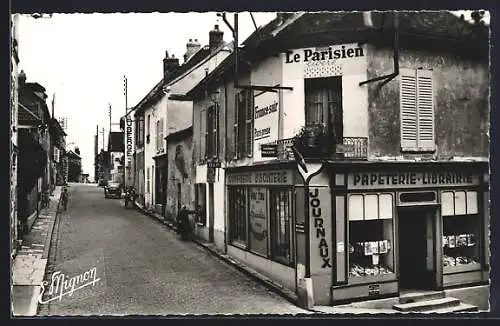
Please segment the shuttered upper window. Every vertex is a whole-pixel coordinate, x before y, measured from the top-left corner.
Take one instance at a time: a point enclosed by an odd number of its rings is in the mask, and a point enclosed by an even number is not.
[[[413,69],[400,69],[400,93],[401,125],[401,147],[403,151],[433,151],[435,148],[434,94],[432,72],[431,70]]]

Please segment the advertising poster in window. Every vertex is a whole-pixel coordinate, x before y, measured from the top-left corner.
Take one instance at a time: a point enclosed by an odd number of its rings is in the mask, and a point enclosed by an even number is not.
[[[268,234],[267,225],[267,217],[268,213],[267,206],[267,195],[266,188],[260,187],[253,187],[249,189],[249,213],[250,235],[250,250],[261,255],[267,256],[267,238]]]
[[[264,92],[254,97],[254,159],[260,161],[274,159],[273,157],[262,157],[261,152],[261,145],[275,142],[278,138],[279,112],[280,112],[279,101],[279,92]]]

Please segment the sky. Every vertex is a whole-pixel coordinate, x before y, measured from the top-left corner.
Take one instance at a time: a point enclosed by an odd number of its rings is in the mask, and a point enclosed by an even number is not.
[[[181,64],[188,40],[197,39],[202,46],[208,44],[209,31],[217,24],[224,33],[225,42],[233,41],[230,30],[214,11],[210,13],[150,13],[110,14],[55,14],[49,18],[35,19],[28,15],[21,16],[19,20],[18,48],[20,60],[19,69],[24,71],[27,77],[27,82],[37,82],[46,88],[47,102],[50,109],[53,97],[56,118],[67,117],[67,143],[69,148],[79,147],[82,158],[82,170],[93,178],[94,165],[94,138],[97,124],[100,130],[105,127],[105,147],[109,130],[109,104],[112,108],[112,123],[118,124],[120,117],[125,114],[125,102],[123,76],[127,75],[128,87],[127,106],[134,107],[163,77],[163,60],[166,51],[178,58]],[[244,41],[255,29],[249,13],[240,13],[239,22],[240,42]],[[275,17],[276,13],[253,13],[257,26],[265,25]],[[103,148],[103,136],[99,132],[99,148]],[[112,131],[119,131],[119,125],[112,125]],[[232,24],[232,15],[228,14],[228,19]],[[489,14],[484,21],[489,23]]]
[[[109,129],[109,119],[108,110],[110,103],[112,108],[112,122],[118,124],[120,117],[125,114],[125,102],[123,76],[127,75],[128,87],[127,103],[130,108],[134,106],[163,78],[163,60],[166,50],[182,61],[188,39],[197,39],[202,46],[208,45],[209,33],[217,23],[224,34],[224,40],[228,42],[232,41],[231,32],[222,20],[214,12],[210,13],[83,14],[54,14],[51,18],[35,19],[28,15],[20,17],[18,46],[20,59],[19,68],[25,71],[27,82],[37,82],[46,88],[49,109],[55,93],[55,118],[68,117],[67,142],[69,148],[79,147],[82,158],[82,170],[93,178],[94,150],[94,137],[97,125],[105,128],[105,146]],[[239,19],[240,38],[243,42],[255,29],[249,13],[241,13]],[[257,26],[266,24],[275,17],[275,13],[256,13],[254,16]],[[99,148],[102,148],[103,136],[99,133]],[[113,125],[111,130],[119,132],[119,125]],[[228,19],[232,23],[232,15],[228,15]]]

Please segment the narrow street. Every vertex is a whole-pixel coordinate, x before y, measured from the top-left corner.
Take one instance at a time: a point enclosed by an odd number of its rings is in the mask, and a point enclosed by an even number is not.
[[[122,200],[114,199],[104,199],[103,189],[93,184],[71,184],[69,209],[61,215],[55,227],[46,279],[68,261],[76,262],[77,267],[87,264],[79,259],[98,259],[101,254],[104,260],[98,264],[104,268],[104,278],[99,282],[103,285],[93,293],[92,285],[86,289],[89,294],[79,301],[69,295],[40,306],[39,315],[91,315],[156,314],[160,315],[175,314],[259,314],[263,313],[286,314],[307,313],[235,269],[221,261],[193,243],[180,241],[175,233],[160,223],[132,209],[124,209]],[[72,276],[70,271],[66,271],[68,278]]]

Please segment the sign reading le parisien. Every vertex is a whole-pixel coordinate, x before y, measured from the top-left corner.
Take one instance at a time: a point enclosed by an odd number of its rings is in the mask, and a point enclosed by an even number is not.
[[[399,188],[416,188],[444,186],[470,186],[479,185],[479,175],[470,173],[446,171],[447,172],[366,172],[349,174],[348,179],[348,187],[352,189],[356,188],[360,189],[367,188],[386,188],[390,187]]]

